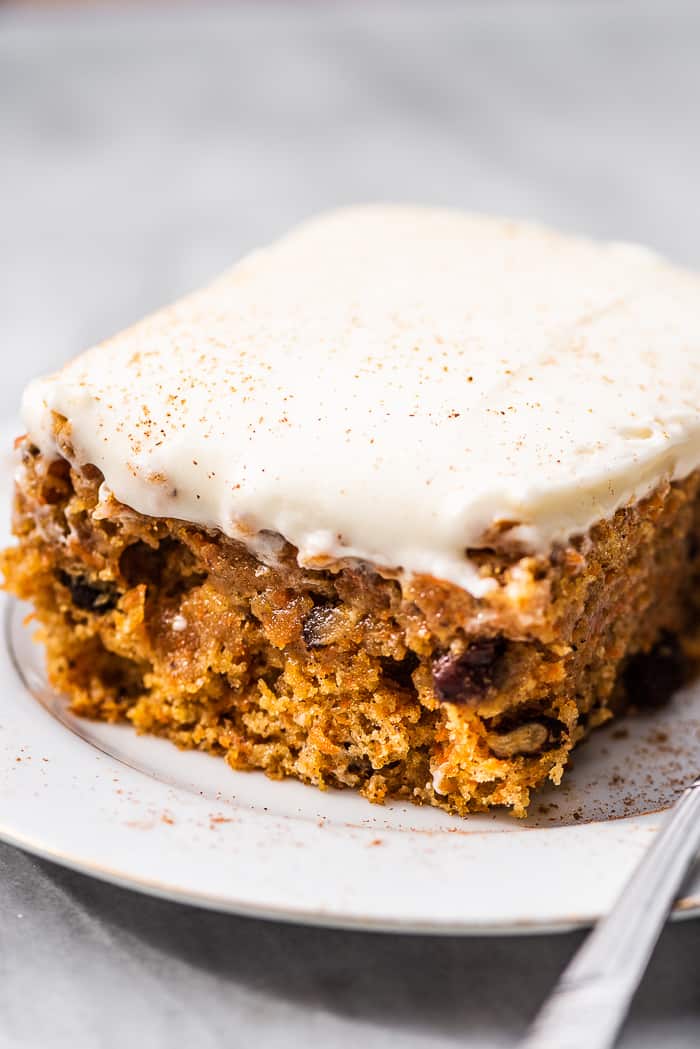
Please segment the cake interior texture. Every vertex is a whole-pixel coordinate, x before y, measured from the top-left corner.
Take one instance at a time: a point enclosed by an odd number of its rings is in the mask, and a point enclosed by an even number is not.
[[[179,746],[218,753],[235,769],[261,769],[273,777],[291,776],[319,787],[354,787],[374,803],[395,796],[460,814],[504,805],[519,817],[526,813],[533,789],[549,780],[559,783],[573,747],[594,728],[628,705],[660,700],[681,683],[696,637],[700,563],[700,472],[658,485],[648,497],[622,508],[586,532],[535,557],[498,540],[468,554],[482,576],[495,582],[481,597],[426,575],[407,576],[348,558],[320,568],[299,567],[296,549],[273,532],[253,548],[218,531],[171,518],[142,515],[101,492],[101,470],[76,458],[67,421],[54,418],[57,456],[42,454],[28,437],[21,444],[13,524],[18,542],[1,556],[6,587],[31,603],[46,650],[49,677],[79,715],[111,721],[129,720],[138,731],[167,737]]]

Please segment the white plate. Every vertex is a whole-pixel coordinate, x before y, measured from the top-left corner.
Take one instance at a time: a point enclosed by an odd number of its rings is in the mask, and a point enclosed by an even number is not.
[[[455,933],[529,932],[568,928],[590,922],[606,911],[656,831],[664,808],[700,768],[700,687],[684,690],[661,712],[632,718],[599,732],[580,749],[564,787],[541,793],[527,822],[504,815],[478,815],[462,821],[434,811],[395,803],[377,808],[349,792],[321,792],[292,781],[271,782],[259,773],[233,773],[220,758],[181,752],[165,741],[136,736],[128,727],[102,725],[74,718],[45,682],[41,652],[23,621],[26,610],[5,598],[6,643],[0,646],[0,838],[63,864],[136,889],[221,910],[287,920],[367,929]],[[686,888],[676,912],[700,913],[700,873]],[[0,495],[10,473],[6,465]]]

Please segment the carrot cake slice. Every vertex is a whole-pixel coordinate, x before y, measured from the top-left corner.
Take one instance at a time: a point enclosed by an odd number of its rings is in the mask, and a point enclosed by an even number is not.
[[[221,755],[235,768],[257,768],[317,785],[355,788],[374,802],[395,795],[462,814],[500,804],[524,815],[533,787],[560,779],[572,749],[590,730],[630,704],[660,698],[679,684],[697,623],[700,562],[700,279],[638,246],[596,243],[528,224],[433,209],[373,206],[324,215],[247,258],[213,284],[89,351],[26,390],[14,519],[17,544],[2,556],[6,586],[35,606],[52,681],[79,714],[106,720],[128,719],[136,729]]]

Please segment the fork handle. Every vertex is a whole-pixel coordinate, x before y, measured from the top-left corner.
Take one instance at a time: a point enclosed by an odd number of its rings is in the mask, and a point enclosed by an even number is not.
[[[600,921],[570,962],[521,1044],[521,1049],[610,1049],[614,1043],[680,887],[700,848],[700,781],[700,777],[680,795],[662,827],[608,915]]]

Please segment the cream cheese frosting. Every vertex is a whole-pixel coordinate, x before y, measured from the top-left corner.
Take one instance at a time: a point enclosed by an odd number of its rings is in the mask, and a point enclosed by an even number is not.
[[[51,412],[69,419],[76,456],[101,468],[107,491],[142,514],[182,518],[255,544],[261,534],[278,533],[298,548],[300,564],[323,564],[325,559],[360,558],[388,570],[430,574],[482,595],[491,583],[479,577],[467,554],[495,524],[535,553],[546,550],[650,492],[661,480],[683,477],[700,464],[700,279],[638,246],[596,243],[529,224],[429,208],[370,206],[343,210],[312,220],[265,250],[254,253],[211,285],[76,358],[56,374],[31,383],[22,406],[29,434],[44,452],[52,455]]]

